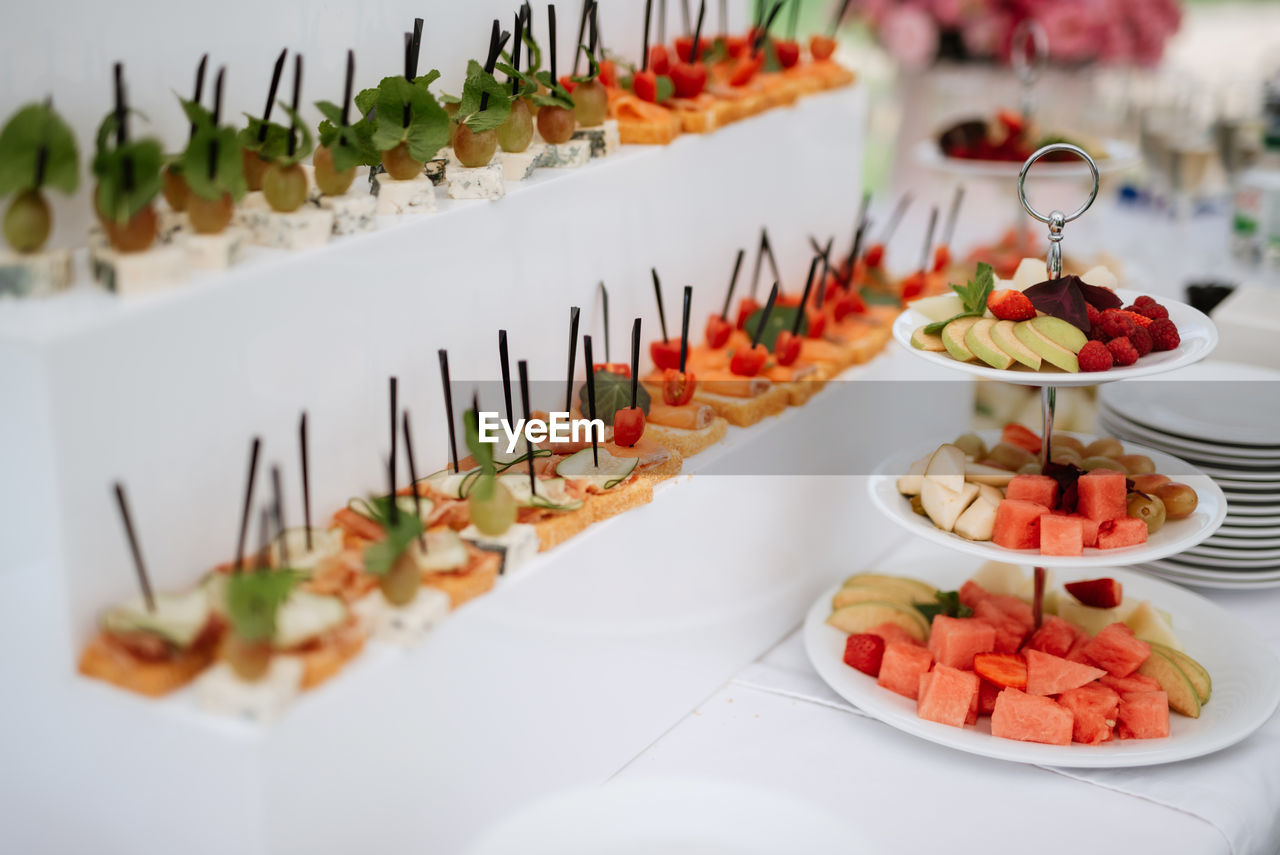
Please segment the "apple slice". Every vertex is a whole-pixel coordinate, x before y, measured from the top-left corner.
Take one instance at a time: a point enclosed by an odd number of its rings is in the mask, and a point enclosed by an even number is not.
[[[1074,354],[1078,353],[1089,339],[1083,331],[1067,321],[1050,315],[1041,315],[1026,321],[1038,332],[1051,341]]]
[[[958,361],[965,362],[974,360],[975,356],[968,348],[965,343],[965,336],[971,326],[980,319],[975,317],[965,317],[951,321],[943,330],[941,338],[947,352]]]
[[[1015,333],[1016,322],[1008,320],[998,320],[991,330],[991,337],[997,346],[1015,360],[1033,370],[1039,370],[1043,359],[1036,353],[1022,343]]]
[[[922,326],[913,331],[910,341],[912,347],[928,352],[943,352],[947,350],[941,336],[925,332],[925,326]]]
[[[982,318],[969,327],[965,335],[965,344],[968,349],[981,360],[992,367],[999,369],[1008,369],[1014,362],[1013,357],[1004,351],[992,337],[992,330],[997,323],[995,319]]]
[[[1138,668],[1137,673],[1155,679],[1167,695],[1170,709],[1192,718],[1200,718],[1202,704],[1194,686],[1183,670],[1170,658],[1154,648],[1149,658]]]
[[[967,458],[962,449],[952,444],[942,444],[929,459],[924,475],[926,480],[935,480],[952,492],[958,492],[964,489]]]
[[[1079,363],[1075,354],[1045,336],[1031,325],[1031,321],[1024,321],[1016,324],[1014,332],[1018,339],[1030,349],[1036,353],[1046,362],[1064,371],[1071,373],[1079,373]]]
[[[977,484],[965,483],[959,491],[950,490],[939,481],[926,476],[920,499],[925,512],[937,528],[947,532],[951,532],[960,516],[977,497],[980,488]]]
[[[1199,663],[1183,652],[1155,642],[1149,642],[1153,650],[1166,656],[1177,665],[1192,684],[1202,705],[1208,702],[1211,696],[1212,688],[1212,681],[1208,671]]]
[[[908,303],[908,307],[915,310],[933,322],[942,321],[955,316],[966,310],[959,295],[954,293],[950,293],[918,299]]]

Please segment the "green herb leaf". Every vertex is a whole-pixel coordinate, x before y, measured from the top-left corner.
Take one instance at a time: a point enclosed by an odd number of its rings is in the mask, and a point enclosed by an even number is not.
[[[403,553],[423,530],[422,521],[414,515],[401,513],[395,524],[385,523],[386,537],[365,547],[363,555],[365,572],[378,577],[388,573]]]
[[[497,128],[504,122],[510,113],[511,101],[507,87],[500,83],[475,60],[468,62],[467,74],[455,120],[467,126],[474,134]],[[488,95],[487,105],[483,111],[480,109],[483,96]]]
[[[602,369],[594,372],[594,381],[596,400],[596,417],[602,420],[606,426],[612,426],[617,410],[631,407],[631,379]],[[652,399],[643,384],[638,384],[636,402],[638,407],[648,416]],[[589,416],[586,383],[579,389],[579,407],[584,416]]]
[[[226,608],[233,630],[237,636],[246,641],[269,641],[275,636],[277,613],[303,575],[291,570],[265,570],[237,573],[228,577],[226,588]]]
[[[234,201],[242,198],[247,191],[247,183],[243,174],[242,150],[235,130],[231,127],[215,128],[210,122],[197,129],[180,161],[187,184],[191,191],[201,198],[212,201],[221,198],[223,193],[229,193]],[[216,159],[210,171],[210,159],[216,152]]]
[[[309,129],[297,112],[281,100],[278,105],[290,118],[292,127],[285,130],[287,134],[298,134],[292,155],[288,151],[288,136],[286,139],[284,149],[272,160],[276,163],[287,166],[299,163],[311,153],[314,141]]]
[[[600,67],[594,56],[589,49],[587,45],[579,45],[580,50],[587,58],[589,64],[589,68],[586,75],[578,76],[573,76],[569,79],[576,83],[584,83],[596,79],[600,73]]]
[[[93,171],[98,180],[95,202],[100,213],[106,218],[118,224],[126,224],[159,194],[162,186],[161,172],[165,158],[160,145],[157,141],[145,139],[129,142],[119,147],[102,149],[94,158]],[[133,179],[131,184],[126,184],[126,177]]]
[[[314,104],[325,118],[318,126],[319,145],[329,149],[333,156],[336,171],[345,171],[360,165],[374,166],[379,160],[379,153],[372,143],[374,124],[369,118],[362,118],[350,125],[342,126],[342,109],[329,101],[319,101]]]
[[[516,69],[508,63],[501,61],[495,64],[495,69],[504,73],[508,78],[503,87],[510,91],[510,78],[518,79],[519,83],[517,89],[516,97],[532,97],[539,90],[539,83],[534,77]]]
[[[549,71],[538,71],[535,76],[537,81],[546,88],[547,92],[534,95],[532,99],[538,106],[549,106],[574,109],[574,101],[568,92],[559,81],[553,80]]]
[[[656,84],[655,89],[655,103],[661,104],[673,97],[675,93],[674,83],[668,75],[657,75],[655,79]]]
[[[931,623],[934,617],[941,614],[949,617],[962,618],[970,617],[974,614],[972,609],[960,602],[958,591],[949,591],[947,592],[938,592],[935,603],[915,603],[915,608]]]
[[[411,84],[401,76],[386,77],[379,83],[377,99],[373,107],[375,128],[370,141],[378,151],[387,151],[404,142],[414,160],[425,161],[431,159],[439,149],[449,142],[449,117],[427,88],[427,84],[438,76],[438,72],[433,71]],[[404,125],[404,109],[409,107],[409,123]]]
[[[242,148],[256,153],[263,159],[272,163],[287,150],[289,132],[286,127],[274,122],[264,122],[260,119],[246,113],[248,125],[238,133],[238,138]],[[259,140],[260,129],[265,125],[266,129],[263,139]]]
[[[495,468],[493,456],[493,444],[479,441],[479,415],[474,409],[468,409],[464,414],[464,432],[466,446],[484,474],[491,475],[495,474]]]
[[[774,350],[777,337],[782,330],[791,330],[799,307],[782,307],[775,305],[759,341],[771,354]],[[747,320],[744,324],[744,332],[753,337],[763,315],[763,309],[757,309]],[[807,333],[808,327],[807,317],[801,321],[800,330],[801,335]]]
[[[965,286],[951,285],[952,290],[960,296],[966,313],[982,315],[985,311],[987,299],[993,288],[994,280],[993,268],[988,264],[979,261],[975,278],[969,280]]]
[[[44,186],[52,187],[66,193],[74,192],[78,184],[78,150],[73,132],[53,109],[43,104],[29,104],[19,109],[8,121],[0,132],[0,197],[26,190],[37,190]],[[37,180],[37,167],[42,147],[45,152],[43,175]]]
[[[368,117],[371,110],[373,110],[378,98],[379,90],[377,87],[374,87],[362,90],[354,96],[353,101],[359,111],[363,116]]]
[[[969,317],[980,317],[980,313],[968,312],[963,312],[944,320],[931,323],[924,327],[925,334],[939,335],[947,325],[956,320]]]

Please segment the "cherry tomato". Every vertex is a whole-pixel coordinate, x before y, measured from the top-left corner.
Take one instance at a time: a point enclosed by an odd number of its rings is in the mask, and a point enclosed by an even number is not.
[[[762,55],[744,56],[737,61],[729,79],[730,85],[737,87],[744,86],[750,82],[763,63]]]
[[[752,377],[757,375],[763,367],[769,355],[767,349],[761,344],[757,344],[754,348],[736,351],[732,357],[730,367],[732,373],[739,376]]]
[[[656,101],[657,88],[656,83],[657,75],[652,71],[638,71],[633,75],[632,86],[634,94],[643,101],[652,102]]]
[[[696,385],[695,375],[691,372],[681,372],[675,369],[665,369],[663,376],[662,395],[664,403],[673,406],[681,406],[689,402],[694,392]]]
[[[630,366],[625,363],[595,363],[593,366],[593,373],[602,371],[620,376],[626,378],[631,378]]]
[[[668,73],[670,69],[670,60],[669,53],[665,45],[652,45],[650,49],[648,69],[655,75],[664,75]]]
[[[671,78],[673,82],[676,96],[684,98],[693,98],[699,96],[705,87],[707,76],[706,66],[701,63],[675,62],[671,68]]]
[[[643,410],[638,407],[628,407],[616,411],[613,424],[614,432],[614,443],[619,446],[626,447],[633,447],[641,438],[645,428],[645,416]]]
[[[613,60],[606,59],[599,62],[599,78],[603,85],[610,88],[616,87],[618,82],[617,78],[616,65]]]
[[[836,302],[833,312],[835,320],[839,324],[848,314],[864,314],[867,310],[867,306],[859,293],[851,290],[842,295]]]
[[[572,80],[570,75],[562,75],[559,80],[560,83],[563,88],[570,93],[572,93],[577,84]]]
[[[791,365],[799,358],[802,340],[800,336],[795,336],[788,330],[781,330],[778,335],[775,343],[774,352],[775,359],[780,365],[787,366]]]
[[[870,246],[864,255],[865,264],[869,268],[879,267],[883,261],[885,250],[885,246],[879,242]]]
[[[761,306],[754,298],[748,297],[742,299],[739,309],[736,325],[737,329],[743,329],[746,322]]]
[[[835,39],[822,35],[818,34],[811,37],[810,44],[810,52],[815,60],[825,60],[830,58],[834,52],[837,46]]]
[[[669,339],[665,341],[655,341],[650,343],[650,355],[655,366],[659,369],[678,369],[680,357],[680,339]]]
[[[798,42],[791,40],[774,40],[774,47],[778,60],[784,69],[794,67],[799,60],[800,48]]]
[[[725,40],[726,49],[730,58],[736,59],[742,56],[748,50],[748,39],[744,36],[728,36]]]
[[[932,270],[936,272],[944,270],[950,264],[950,254],[949,247],[944,244],[935,248],[933,258]]]
[[[824,330],[827,319],[825,314],[819,311],[810,309],[808,316],[808,323],[807,336],[814,339],[821,338]]]
[[[708,318],[705,332],[707,344],[711,349],[718,349],[724,346],[733,330],[733,326],[728,323],[725,319],[718,315],[713,315]]]
[[[677,36],[674,41],[674,45],[677,56],[679,60],[686,63],[690,62],[692,43],[692,36]]]
[[[924,291],[926,284],[926,277],[924,271],[917,271],[904,279],[902,283],[902,296],[903,300],[910,300],[919,297]]]

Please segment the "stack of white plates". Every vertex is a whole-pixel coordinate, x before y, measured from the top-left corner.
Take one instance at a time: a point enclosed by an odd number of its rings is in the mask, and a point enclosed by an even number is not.
[[[1280,372],[1255,366],[1223,362],[1204,362],[1149,380],[1127,381],[1103,385],[1099,393],[1099,430],[1179,457],[1219,483],[1227,498],[1227,516],[1221,528],[1203,543],[1170,557],[1144,566],[1151,572],[1191,584],[1228,588],[1260,588],[1280,585]],[[1167,472],[1172,479],[1178,480],[1178,472]]]

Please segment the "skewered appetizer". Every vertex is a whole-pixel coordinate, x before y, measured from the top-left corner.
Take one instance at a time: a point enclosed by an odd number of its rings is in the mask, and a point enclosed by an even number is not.
[[[372,166],[379,162],[379,152],[373,144],[374,122],[364,115],[352,124],[350,120],[354,74],[354,53],[348,50],[343,98],[340,106],[328,101],[316,101],[315,106],[323,118],[317,129],[318,144],[313,153],[314,175],[317,186],[323,196],[336,197],[346,194],[354,181],[358,165]]]
[[[422,176],[425,162],[433,157],[439,149],[448,143],[450,134],[450,118],[429,90],[429,86],[439,77],[439,72],[433,69],[421,77],[417,73],[423,19],[416,19],[413,35],[406,39],[404,69],[403,74],[382,78],[377,87],[361,91],[354,99],[357,106],[366,118],[372,117],[375,127],[370,141],[381,154],[381,163],[390,179],[408,181]]]
[[[0,133],[0,161],[7,166],[0,174],[0,197],[14,195],[5,212],[3,228],[6,241],[15,252],[27,254],[41,252],[52,230],[53,216],[43,192],[46,186],[71,195],[78,186],[78,152],[73,132],[54,110],[50,99],[43,103],[25,105],[11,116]]]
[[[188,146],[180,158],[182,180],[186,196],[184,204],[192,230],[199,235],[214,235],[222,233],[231,222],[235,202],[244,196],[248,189],[243,174],[243,159],[235,129],[230,126],[220,126],[222,95],[225,69],[220,69],[216,78],[212,113],[206,110],[196,101],[184,101],[183,105],[193,129]]]
[[[162,148],[154,139],[130,140],[129,113],[124,86],[122,65],[118,63],[114,67],[115,108],[103,121],[97,134],[97,149],[92,168],[98,183],[94,192],[95,210],[111,245],[117,252],[128,253],[142,252],[152,246],[158,234],[158,218],[153,204],[161,188]]]

